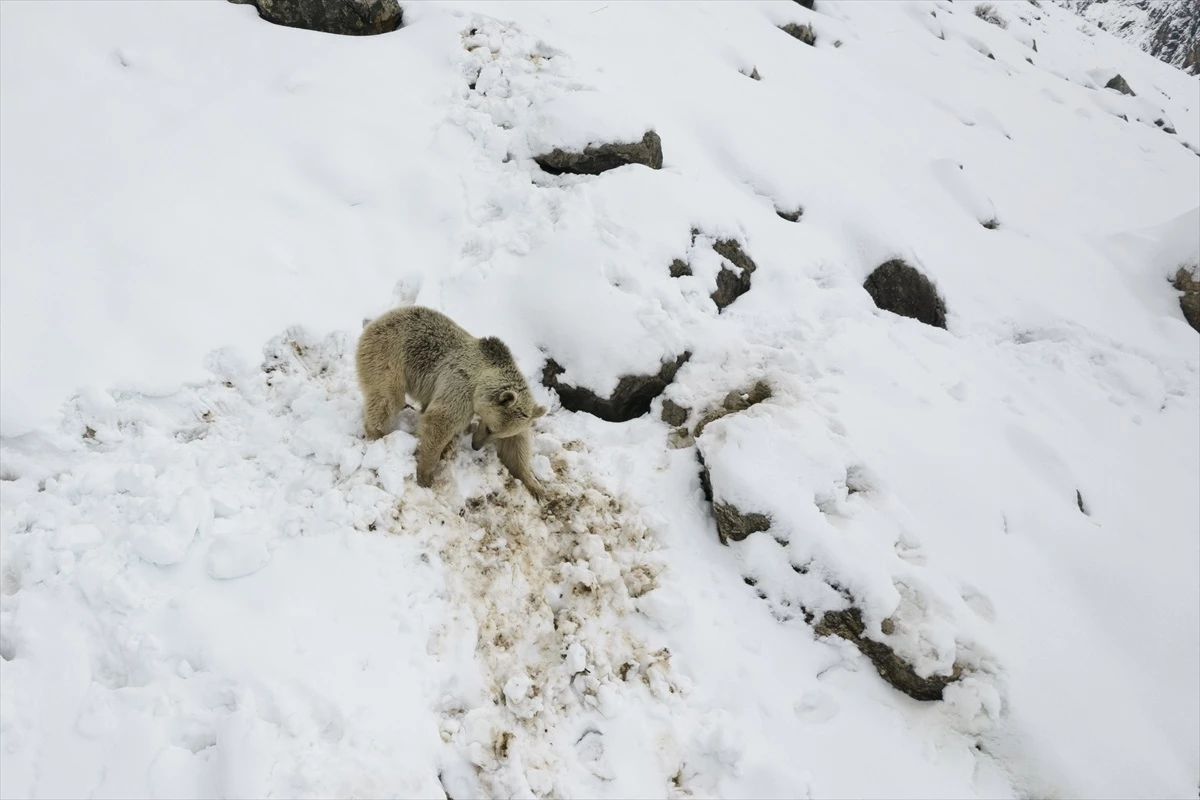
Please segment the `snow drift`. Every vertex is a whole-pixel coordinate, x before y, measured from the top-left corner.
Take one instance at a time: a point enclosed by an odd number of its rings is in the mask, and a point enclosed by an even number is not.
[[[406,3],[401,29],[372,37],[343,37],[267,24],[247,5],[37,3],[0,3],[0,364],[0,795],[504,797],[1193,796],[1200,777],[1200,339],[1184,320],[1171,276],[1199,251],[1200,119],[1192,78],[1110,37],[1087,37],[1066,10],[1026,3],[998,4],[1002,27],[960,2],[516,3]],[[385,440],[364,442],[351,351],[362,320],[403,301],[438,307],[473,333],[504,338],[551,414],[537,422],[535,468],[551,495],[540,507],[514,486],[493,453],[459,446],[430,491],[414,484],[415,411]],[[540,380],[552,360],[560,383],[607,398],[630,376],[650,376],[690,352],[643,412],[619,423],[568,410]],[[881,309],[863,284],[891,261],[906,263],[944,303],[944,328]],[[594,175],[547,172],[536,162],[546,152],[638,141],[650,130],[661,140],[662,168],[629,162]],[[719,541],[714,506],[755,519],[742,540]],[[732,301],[717,303],[724,273],[740,282]],[[812,47],[781,28],[811,25]],[[722,404],[762,383],[757,400]],[[1104,88],[1119,73],[1135,94]],[[750,275],[723,241],[754,262]]]

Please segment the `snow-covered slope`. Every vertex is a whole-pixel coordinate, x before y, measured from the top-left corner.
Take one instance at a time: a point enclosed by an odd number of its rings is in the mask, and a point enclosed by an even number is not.
[[[1063,8],[996,3],[1003,28],[962,2],[552,3],[408,3],[398,32],[353,39],[270,25],[245,4],[0,2],[0,795],[26,796],[749,797],[1193,797],[1200,779],[1200,345],[1168,280],[1200,257],[1200,117],[1194,79],[1111,37],[1087,37]],[[386,439],[364,443],[351,352],[363,319],[404,301],[440,308],[473,332],[503,337],[552,413],[537,422],[535,467],[551,496],[538,508],[491,452],[458,446],[430,491],[414,483],[415,411]],[[607,395],[624,375],[648,374],[686,352],[692,354],[648,414],[620,423],[568,411],[539,381],[547,358],[562,365],[561,381]],[[595,176],[547,175],[532,159],[549,148],[624,139],[652,128],[662,138],[663,169],[630,165]],[[877,309],[862,284],[878,265],[900,258],[932,280],[947,307],[945,330]],[[749,290],[719,312],[711,298],[731,240],[756,263]],[[942,699],[916,700],[891,687],[871,662],[895,656]],[[722,545],[705,488],[721,508],[769,520],[768,528]],[[770,398],[694,429],[705,412],[761,380]],[[683,433],[659,420],[665,400],[691,410]],[[848,618],[861,624],[859,646],[830,632]],[[779,30],[786,23],[811,24],[815,47]],[[1119,73],[1136,95],[1103,88]]]
[[[1137,46],[1159,59],[1193,75],[1200,75],[1200,6],[1193,0],[1055,0],[1061,5],[1074,11],[1100,28]]]

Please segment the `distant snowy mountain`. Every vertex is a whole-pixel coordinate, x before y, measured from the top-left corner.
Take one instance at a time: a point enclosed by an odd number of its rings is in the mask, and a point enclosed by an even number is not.
[[[1093,23],[1099,28],[1128,41],[1161,60],[1193,75],[1200,75],[1200,2],[1196,0],[1055,0],[1061,5],[1072,10]]]

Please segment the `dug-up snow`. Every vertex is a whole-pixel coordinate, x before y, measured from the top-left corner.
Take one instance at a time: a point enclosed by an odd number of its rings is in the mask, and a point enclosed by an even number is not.
[[[981,15],[965,2],[405,3],[402,28],[376,36],[342,37],[266,23],[250,4],[0,3],[0,258],[0,797],[666,797],[1196,797],[1200,770],[1200,340],[1183,315],[1177,276],[1200,265],[1200,105],[1195,80],[1047,3],[1006,2]],[[366,441],[352,355],[362,319],[410,302],[441,309],[474,334],[503,338],[550,414],[535,422],[533,468],[548,495],[538,504],[487,449],[457,443],[428,490],[415,485],[416,408],[384,439]],[[581,175],[547,173],[538,157],[653,141],[662,155]],[[563,385],[606,399],[633,381],[650,388],[613,423],[578,409]],[[883,287],[881,266],[937,314],[923,323]]]

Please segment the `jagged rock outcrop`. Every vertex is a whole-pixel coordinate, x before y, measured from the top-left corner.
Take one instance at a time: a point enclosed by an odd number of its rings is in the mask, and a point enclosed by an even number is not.
[[[1192,75],[1200,75],[1200,4],[1193,0],[1057,0],[1059,4],[1087,19],[1098,27],[1139,47],[1153,56]]]
[[[587,147],[582,151],[569,151],[556,148],[551,153],[535,156],[535,162],[545,171],[556,176],[563,173],[597,175],[608,170],[631,164],[641,164],[654,169],[661,169],[663,162],[661,139],[655,131],[647,131],[640,141],[609,143]]]
[[[895,259],[886,262],[874,270],[864,283],[864,287],[879,308],[940,328],[946,329],[946,311],[944,302],[931,281],[917,270],[901,260]]]
[[[1136,96],[1136,94],[1131,88],[1125,79],[1119,74],[1117,74],[1105,84],[1104,88],[1111,89],[1130,96]]]
[[[664,362],[657,373],[650,375],[628,375],[621,377],[616,388],[608,398],[601,398],[589,389],[569,385],[559,382],[559,376],[566,370],[553,359],[548,360],[543,369],[542,384],[557,393],[564,408],[571,411],[582,411],[611,422],[624,422],[648,413],[653,400],[660,395],[674,378],[678,370],[691,356],[691,352],[685,352],[675,359]]]
[[[395,31],[402,24],[403,12],[397,0],[230,0],[230,2],[255,5],[260,17],[275,24],[341,35],[375,35]]]

